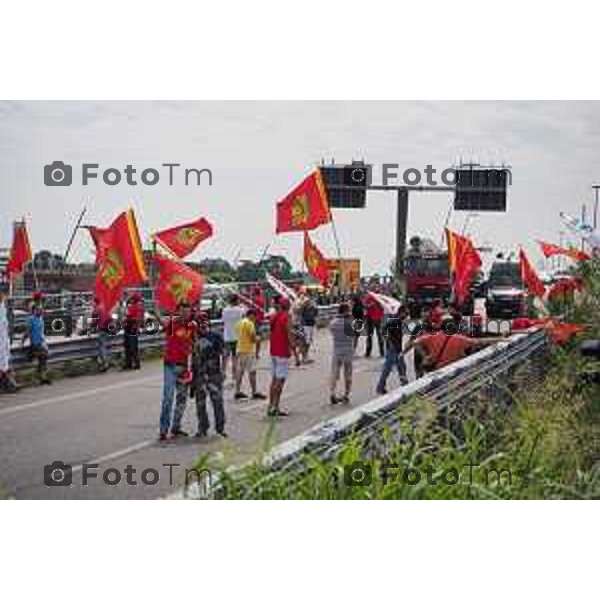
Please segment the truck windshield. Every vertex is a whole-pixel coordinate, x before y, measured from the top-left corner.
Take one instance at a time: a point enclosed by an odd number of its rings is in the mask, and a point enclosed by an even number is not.
[[[489,277],[489,283],[492,287],[496,286],[522,288],[522,281],[520,271],[520,267],[518,263],[497,263],[492,266]]]
[[[424,276],[449,276],[448,262],[446,257],[439,258],[417,257],[407,257],[405,264],[405,271],[407,275]]]

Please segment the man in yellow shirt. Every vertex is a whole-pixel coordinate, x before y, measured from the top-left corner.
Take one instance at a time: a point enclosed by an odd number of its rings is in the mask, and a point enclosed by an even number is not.
[[[259,340],[256,330],[256,311],[253,309],[248,309],[245,316],[236,324],[237,344],[236,350],[237,358],[237,367],[234,398],[237,400],[246,399],[247,395],[241,391],[241,388],[244,375],[247,371],[250,383],[252,395],[252,399],[266,399],[265,395],[257,391],[256,358],[256,347]]]

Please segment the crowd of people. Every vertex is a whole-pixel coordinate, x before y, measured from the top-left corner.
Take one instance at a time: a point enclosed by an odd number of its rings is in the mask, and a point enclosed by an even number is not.
[[[160,320],[165,336],[163,356],[163,386],[159,422],[159,439],[163,441],[191,435],[182,429],[182,421],[189,397],[195,400],[197,421],[196,437],[206,437],[210,428],[207,401],[212,405],[214,431],[220,436],[227,437],[224,389],[231,386],[233,402],[267,400],[266,416],[277,418],[289,416],[281,404],[291,365],[309,365],[313,362],[314,334],[319,312],[318,298],[302,288],[291,302],[286,296],[273,297],[268,303],[260,286],[243,293],[231,293],[221,313],[222,330],[216,331],[211,325],[211,314],[198,306],[180,303],[174,315]],[[400,386],[408,383],[406,354],[414,350],[414,368],[417,377],[461,358],[473,350],[498,341],[496,337],[479,339],[456,333],[448,335],[444,328],[444,321],[461,321],[461,314],[451,307],[443,308],[440,302],[434,302],[424,316],[427,335],[407,335],[406,323],[410,318],[408,307],[401,303],[394,315],[386,314],[380,301],[367,290],[339,303],[335,317],[328,324],[332,344],[329,389],[329,400],[332,405],[347,404],[351,401],[354,362],[362,351],[367,359],[373,356],[375,343],[383,360],[375,391],[385,395],[390,375],[396,370]],[[135,291],[125,298],[121,309],[123,362],[123,370],[137,370],[141,368],[139,339],[145,322],[144,298]],[[37,361],[37,374],[41,384],[51,383],[47,373],[48,343],[44,329],[43,296],[33,297],[23,339],[27,342],[30,359]],[[113,315],[96,299],[91,317],[97,336],[97,357],[99,370],[104,373],[109,367],[111,337],[115,335]],[[16,384],[9,374],[10,343],[7,330],[6,294],[0,291],[0,371],[5,387],[16,390]],[[271,373],[269,388],[262,390],[257,374],[257,365],[267,338]],[[339,394],[340,378],[344,384]]]

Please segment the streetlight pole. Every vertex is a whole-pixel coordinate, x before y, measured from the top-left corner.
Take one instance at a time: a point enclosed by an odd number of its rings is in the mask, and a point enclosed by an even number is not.
[[[595,190],[594,214],[593,217],[593,227],[595,231],[597,227],[598,210],[599,204],[599,193],[600,185],[596,184],[592,185],[592,190]]]

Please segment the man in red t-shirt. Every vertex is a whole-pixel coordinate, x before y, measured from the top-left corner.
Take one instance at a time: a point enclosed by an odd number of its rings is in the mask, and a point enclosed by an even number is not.
[[[380,356],[384,357],[384,349],[382,327],[382,323],[384,316],[384,310],[380,303],[369,293],[367,293],[364,300],[365,312],[367,328],[367,335],[365,356],[368,358],[371,356],[373,340],[373,335],[376,333]]]
[[[185,302],[179,304],[178,309],[179,316],[172,316],[163,322],[165,334],[164,371],[164,383],[160,414],[159,441],[165,441],[170,429],[172,437],[188,436],[186,432],[181,429],[181,422],[186,406],[188,392],[186,378],[189,371],[191,357],[197,326],[196,322],[191,320],[191,307]],[[175,407],[173,411],[173,397],[176,396]]]
[[[270,316],[270,350],[272,365],[272,378],[269,396],[270,401],[268,411],[268,416],[275,417],[287,416],[288,413],[279,408],[282,391],[289,371],[289,363],[292,352],[293,343],[292,322],[289,314],[290,306],[289,301],[282,296],[276,304],[276,312]]]

